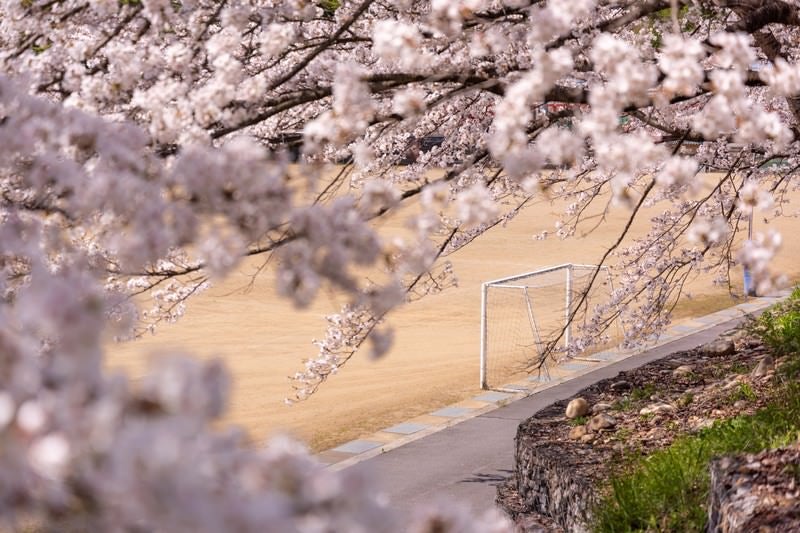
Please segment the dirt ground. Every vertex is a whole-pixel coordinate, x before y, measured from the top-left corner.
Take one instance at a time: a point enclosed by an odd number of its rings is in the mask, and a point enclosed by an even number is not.
[[[621,207],[612,212],[608,221],[586,236],[561,241],[554,238],[539,242],[531,237],[545,229],[552,231],[558,207],[542,201],[525,210],[505,227],[497,227],[447,259],[453,262],[460,285],[439,295],[425,298],[396,311],[389,319],[396,332],[394,347],[386,357],[375,363],[360,353],[310,399],[288,408],[283,399],[293,394],[288,377],[301,367],[301,360],[316,353],[311,339],[324,336],[324,315],[337,310],[335,294],[323,294],[310,309],[299,311],[276,295],[272,276],[267,268],[248,286],[259,260],[250,260],[226,281],[193,299],[185,317],[175,325],[161,327],[156,334],[132,343],[112,345],[108,350],[110,367],[127,370],[134,378],[143,374],[148,353],[171,350],[224,358],[235,378],[232,402],[225,421],[245,426],[256,441],[276,432],[287,432],[306,441],[313,450],[322,450],[479,393],[480,286],[481,282],[563,263],[595,263],[622,228],[629,211]],[[694,299],[683,302],[678,310],[678,317],[699,316],[733,304],[724,291],[712,288],[708,282],[701,279],[693,285]],[[784,248],[775,265],[796,278],[800,271],[800,240],[791,237],[800,227],[800,221],[791,219],[770,224],[784,232]],[[647,230],[647,212],[632,229],[633,235]],[[764,231],[764,224],[757,220],[755,231]],[[742,280],[740,271],[734,281]]]

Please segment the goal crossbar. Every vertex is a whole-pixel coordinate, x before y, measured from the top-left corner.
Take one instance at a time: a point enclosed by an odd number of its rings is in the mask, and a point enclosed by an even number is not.
[[[503,284],[507,282],[511,282],[533,276],[570,268],[587,269],[597,269],[598,265],[590,265],[566,263],[559,265],[545,268],[521,274],[488,281],[483,283],[483,286]],[[515,286],[511,288],[521,288],[521,286]],[[601,269],[608,268],[600,266]]]

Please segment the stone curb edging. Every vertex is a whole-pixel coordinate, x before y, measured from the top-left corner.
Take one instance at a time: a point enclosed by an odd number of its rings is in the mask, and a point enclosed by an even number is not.
[[[532,376],[523,381],[510,383],[492,390],[485,391],[474,397],[439,409],[433,412],[390,427],[319,453],[316,458],[333,470],[340,470],[394,449],[526,397],[533,395],[600,368],[710,328],[733,319],[765,309],[782,297],[756,297],[747,302],[705,316],[692,319],[669,328],[653,343],[634,350],[608,350],[594,354],[584,359],[574,359],[551,368],[548,376]]]

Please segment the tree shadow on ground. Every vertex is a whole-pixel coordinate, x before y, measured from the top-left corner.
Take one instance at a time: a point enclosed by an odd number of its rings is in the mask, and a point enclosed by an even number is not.
[[[485,483],[493,486],[497,486],[505,481],[513,472],[512,470],[503,469],[496,471],[498,473],[477,473],[468,478],[462,479],[459,483]]]

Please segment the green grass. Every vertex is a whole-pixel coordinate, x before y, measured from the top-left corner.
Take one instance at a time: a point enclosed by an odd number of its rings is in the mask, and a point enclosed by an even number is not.
[[[788,360],[783,362],[778,371],[779,375],[783,378],[787,380],[791,380],[800,377],[800,357],[793,357]]]
[[[757,400],[757,396],[751,385],[746,382],[741,382],[732,390],[727,399],[728,404],[732,404],[741,400],[749,402],[753,402]]]
[[[633,429],[624,427],[620,428],[614,433],[613,438],[618,441],[622,442],[626,442],[633,434]]]
[[[322,8],[325,13],[330,16],[334,14],[337,9],[341,6],[340,0],[318,0],[317,5]]]
[[[614,402],[612,405],[612,410],[617,411],[624,412],[628,411],[633,408],[633,404],[632,400],[628,397],[622,397]]]
[[[586,424],[588,421],[588,417],[586,416],[579,416],[569,420],[569,424],[574,427]]]
[[[677,401],[677,406],[681,408],[687,407],[689,405],[694,402],[694,394],[687,392],[682,395]]]
[[[652,395],[656,392],[655,385],[648,383],[644,387],[640,388],[636,388],[632,390],[630,397],[632,401],[636,402],[644,400],[649,400]]]
[[[773,306],[762,314],[750,327],[750,331],[759,337],[765,345],[772,349],[778,355],[800,352],[800,287],[796,287],[786,300]]]
[[[749,372],[750,368],[745,364],[740,362],[736,362],[730,367],[729,372],[735,374],[744,374]]]
[[[713,457],[738,452],[755,452],[788,444],[797,440],[800,435],[800,386],[793,378],[780,391],[769,405],[755,414],[718,422],[695,435],[681,437],[668,448],[656,452],[645,458],[631,459],[622,472],[611,480],[608,492],[595,508],[593,530],[600,532],[623,532],[646,531],[684,532],[703,531],[707,518],[706,505],[708,500],[709,480],[708,464]]]
[[[649,399],[656,391],[655,385],[647,384],[643,387],[639,388],[635,388],[627,395],[625,395],[614,401],[611,407],[612,410],[620,412],[626,412],[635,408],[637,404]]]

